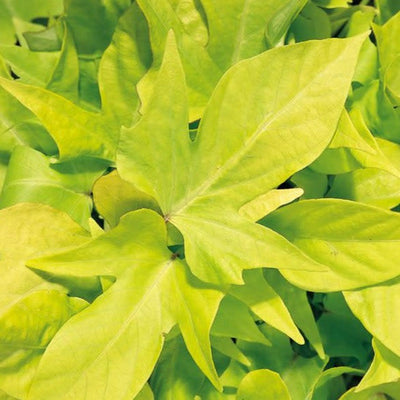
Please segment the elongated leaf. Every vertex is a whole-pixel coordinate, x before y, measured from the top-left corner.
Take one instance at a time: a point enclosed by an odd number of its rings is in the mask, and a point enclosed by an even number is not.
[[[320,199],[299,202],[283,208],[267,216],[262,223],[283,235],[300,249],[318,262],[327,266],[330,270],[316,273],[290,270],[281,270],[282,274],[291,282],[298,286],[308,290],[325,292],[350,289],[375,284],[393,278],[398,275],[397,253],[399,254],[400,215],[369,206],[342,200]],[[390,253],[393,257],[387,258]]]
[[[148,28],[145,19],[135,1],[120,19],[113,36],[111,45],[106,50],[101,60],[99,68],[99,88],[101,93],[102,109],[105,115],[109,115],[117,121],[119,125],[130,126],[133,119],[138,117],[137,112],[139,105],[139,99],[136,89],[136,85],[143,76],[151,64],[152,58],[148,36]]]
[[[268,282],[279,295],[282,299],[289,312],[291,317],[317,353],[321,359],[326,358],[322,342],[312,310],[308,301],[306,292],[292,285],[284,279],[278,271],[271,269],[265,269],[264,274]]]
[[[217,314],[211,331],[213,335],[244,340],[251,342],[262,343],[267,345],[271,344],[258,329],[254,320],[249,312],[249,309],[243,303],[232,296],[226,296],[221,303],[220,307]]]
[[[177,322],[190,353],[200,368],[218,388],[219,382],[212,362],[209,335],[209,331],[223,293],[204,284],[191,275],[185,263],[166,249],[166,231],[164,222],[158,214],[149,210],[140,210],[123,216],[117,228],[91,242],[86,246],[68,252],[29,261],[29,265],[45,271],[63,275],[82,276],[116,276],[116,282],[90,306],[68,322],[52,341],[45,354],[30,393],[29,399],[85,399],[99,396],[103,399],[130,399],[138,393],[150,375],[161,351],[165,335]],[[84,341],[91,344],[84,351],[80,351]],[[104,315],[112,315],[112,323],[104,319]]]
[[[160,67],[168,34],[171,29],[174,33],[185,72],[188,89],[188,95],[190,108],[189,112],[190,120],[196,120],[202,116],[204,109],[215,86],[224,71],[219,68],[209,54],[204,46],[204,39],[199,42],[196,34],[192,36],[193,32],[192,29],[188,28],[185,20],[179,12],[179,7],[174,8],[174,2],[167,0],[138,0],[137,2],[147,19],[149,26],[151,43],[154,61],[152,70],[140,83],[138,88],[140,97],[142,102],[142,109],[145,111],[154,88],[154,74]],[[193,2],[189,2],[188,7],[193,14],[197,12]],[[197,15],[198,20],[201,15]]]
[[[242,301],[259,317],[265,322],[286,334],[300,344],[304,344],[304,340],[302,336],[291,318],[290,314],[281,298],[267,282],[264,278],[261,270],[255,270],[251,271],[247,271],[244,275],[245,284],[240,286],[234,286],[230,288],[230,293]]]
[[[190,141],[187,129],[187,110],[182,67],[177,63],[178,55],[172,39],[168,41],[164,60],[156,84],[157,90],[142,119],[132,128],[123,130],[117,163],[121,176],[156,198],[167,220],[176,226],[185,237],[185,254],[192,271],[201,279],[216,282],[241,283],[241,273],[244,268],[271,267],[311,270],[321,269],[320,265],[304,255],[282,237],[272,231],[251,223],[238,215],[237,210],[244,204],[274,188],[316,158],[331,139],[340,115],[338,107],[342,107],[362,37],[345,41],[335,40],[300,44],[272,50],[232,68],[220,82],[211,99],[194,144]],[[312,60],[323,53],[327,57],[317,66]],[[284,83],[279,78],[290,63]],[[258,100],[250,104],[243,100],[248,97]],[[290,142],[290,150],[282,151]],[[334,85],[336,90],[329,90],[330,85]],[[336,70],[333,82],[331,74]],[[265,74],[268,65],[271,69]]]

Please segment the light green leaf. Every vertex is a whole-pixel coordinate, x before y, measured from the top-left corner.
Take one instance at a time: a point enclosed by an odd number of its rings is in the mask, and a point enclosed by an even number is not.
[[[0,237],[4,238],[0,242],[0,252],[1,256],[0,267],[2,278],[0,282],[0,311],[11,304],[17,302],[29,292],[54,286],[44,280],[24,266],[25,261],[36,254],[49,250],[55,250],[84,243],[89,239],[89,234],[62,212],[41,204],[19,204],[12,207],[0,210]]]
[[[149,385],[147,383],[134,399],[135,400],[154,400],[154,396],[152,391]]]
[[[357,129],[347,110],[344,109],[339,120],[337,128],[334,136],[331,143],[329,145],[330,149],[345,147],[360,150],[369,153],[375,154],[376,152],[374,139],[373,138],[368,131],[368,128],[360,129],[360,131]],[[353,118],[358,117],[358,121],[360,118],[357,113],[352,113]],[[364,128],[361,125],[360,128]]]
[[[355,73],[353,77],[353,81],[358,82],[365,85],[373,80],[378,78],[378,58],[377,49],[375,45],[368,38],[363,44],[361,48],[360,54]]]
[[[28,3],[23,0],[4,0],[4,2],[9,11],[12,16],[20,18],[26,21],[30,21],[38,17],[49,17],[58,15],[62,14],[63,10],[63,0],[32,0]]]
[[[261,270],[254,270],[244,272],[244,280],[245,284],[240,286],[232,286],[229,293],[240,300],[245,304],[261,319],[268,324],[284,333],[300,344],[304,344],[304,339],[294,323],[289,312],[281,298],[267,282],[264,277]],[[232,313],[237,319],[237,311]]]
[[[173,7],[178,2],[173,2],[169,0],[138,0],[137,2],[146,17],[149,25],[151,44],[154,62],[153,67],[143,80],[139,84],[138,89],[142,105],[142,112],[146,111],[154,89],[154,83],[155,75],[159,69],[161,64],[168,34],[171,29],[174,33],[185,72],[190,109],[190,112],[187,118],[193,121],[200,118],[212,92],[219,79],[224,71],[221,71],[209,54],[202,43],[198,41],[197,35],[191,36],[192,30],[187,28],[186,21],[182,20],[179,11]],[[190,10],[195,11],[194,4],[188,3]]]
[[[122,14],[131,4],[131,0],[86,0],[82,2],[81,0],[69,0],[65,2],[65,11],[67,24],[71,27],[72,33],[77,46],[78,53],[85,56],[92,55],[100,56],[105,49],[109,44],[116,24],[119,18]]]
[[[111,45],[106,50],[101,60],[99,70],[99,86],[101,94],[102,108],[105,115],[109,115],[117,121],[119,126],[130,126],[134,118],[138,118],[137,111],[139,104],[139,98],[136,89],[136,85],[151,65],[152,58],[148,35],[148,29],[146,21],[136,2],[130,6],[126,13],[120,19],[113,36]]]
[[[310,399],[315,400],[330,400],[334,398],[338,398],[346,389],[343,381],[339,381],[334,378],[337,378],[344,374],[354,375],[358,376],[363,375],[364,371],[362,370],[344,366],[340,367],[336,367],[330,368],[324,371],[320,376],[316,383],[311,395]]]
[[[58,146],[61,160],[82,156],[101,158],[107,160],[113,160],[115,156],[116,142],[118,138],[118,133],[112,123],[101,115],[86,111],[61,96],[42,88],[24,84],[2,78],[0,78],[0,85],[14,96],[25,106],[35,114],[53,137]]]
[[[400,81],[396,72],[400,64],[400,47],[396,38],[400,35],[400,13],[397,13],[382,26],[374,25],[374,33],[376,37],[379,57],[381,68],[381,76],[387,90],[388,94],[394,105],[400,105]]]
[[[351,109],[359,109],[363,116],[365,122],[371,132],[376,136],[397,142],[398,138],[397,128],[400,124],[400,114],[398,109],[393,108],[384,90],[383,86],[379,80],[375,80],[362,87],[354,91],[352,99]]]
[[[327,292],[351,289],[379,283],[392,278],[398,275],[397,253],[399,252],[400,218],[398,214],[377,208],[343,200],[326,199],[302,201],[277,210],[263,219],[262,223],[283,235],[306,254],[321,264],[326,265],[330,270],[321,272],[309,272],[284,269],[280,272],[292,283],[307,290]],[[392,254],[389,259],[386,254]]]
[[[257,400],[262,398],[264,400],[291,400],[291,397],[284,382],[277,372],[266,369],[250,371],[243,379],[238,389],[237,398],[239,400]]]
[[[312,2],[308,2],[299,15],[293,22],[290,28],[289,37],[293,35],[297,43],[298,42],[316,39],[323,39],[331,37],[331,27],[329,18],[325,11],[316,6]]]
[[[370,30],[371,29],[371,25],[373,21],[377,14],[376,8],[365,6],[357,9],[352,13],[349,19],[346,24],[340,32],[340,37],[349,37],[357,35]]]
[[[59,55],[57,52],[33,52],[28,49],[18,46],[4,46],[0,46],[0,54],[11,68],[14,73],[19,77],[21,82],[44,87],[49,80],[54,69]]]
[[[18,398],[25,398],[38,363],[47,345],[57,331],[70,316],[85,306],[85,301],[68,297],[66,289],[55,283],[48,282],[24,266],[25,261],[31,257],[51,249],[56,250],[84,243],[89,239],[87,233],[63,213],[47,206],[36,204],[20,204],[0,211],[0,250],[1,256],[0,267],[1,279],[0,288],[0,388]]]
[[[242,302],[233,297],[228,295],[223,300],[221,303],[212,328],[211,333],[216,336],[234,338],[269,345],[270,343],[259,330],[254,320],[249,311],[248,307]]]
[[[370,352],[372,350],[370,345],[371,337],[358,320],[353,315],[347,305],[341,293],[330,293],[324,297],[322,313],[317,322],[318,328],[322,338],[325,350],[329,357],[355,357],[358,361],[357,367],[364,368],[368,365]]]
[[[329,8],[345,7],[349,7],[349,1],[347,0],[312,0],[313,2],[319,6]]]
[[[269,269],[264,269],[264,274],[268,282],[279,295],[288,309],[292,318],[301,331],[315,350],[321,359],[325,359],[325,354],[322,342],[314,316],[307,297],[307,293],[286,281],[277,270]]]
[[[261,329],[271,342],[273,346],[266,346],[261,344],[238,341],[238,347],[251,362],[251,370],[254,370],[267,368],[280,374],[288,389],[292,400],[302,400],[306,399],[308,394],[312,392],[313,388],[326,364],[328,360],[321,360],[318,356],[309,358],[305,358],[293,352],[292,348],[287,337],[272,328],[262,325]]]
[[[63,22],[63,28],[64,32],[62,46],[58,59],[51,76],[46,82],[46,88],[51,91],[61,95],[75,103],[79,102],[78,86],[79,80],[79,65],[77,53],[73,39],[67,25]]]
[[[234,66],[221,80],[210,101],[194,143],[190,140],[187,127],[187,110],[182,66],[178,62],[178,53],[171,36],[167,43],[165,56],[155,84],[156,91],[142,119],[131,128],[122,131],[117,164],[121,177],[156,198],[166,219],[179,228],[185,239],[185,256],[194,274],[206,281],[240,283],[243,269],[262,267],[293,268],[300,270],[321,269],[319,264],[306,257],[286,240],[272,231],[251,223],[236,212],[242,205],[274,188],[315,159],[329,142],[334,132],[347,91],[359,47],[363,39],[333,40],[306,43],[274,49]],[[317,64],[311,62],[317,54],[324,61]],[[250,104],[244,99],[251,98],[258,100]],[[285,81],[279,78],[286,69]],[[329,85],[335,85],[335,90],[328,91]],[[269,73],[264,73],[268,65]]]
[[[193,399],[200,389],[205,378],[192,359],[186,348],[182,338],[180,335],[168,341],[167,341],[161,354],[160,358],[154,371],[150,383],[157,400],[167,400],[171,399],[182,400]]]
[[[396,383],[400,390],[400,357],[389,350],[375,338],[372,342],[375,355],[372,364],[361,381],[357,386],[355,391],[356,393],[361,392],[372,387],[389,383]]]
[[[28,399],[82,399],[93,398],[129,400],[138,393],[149,377],[160,354],[165,336],[177,322],[188,349],[197,364],[216,387],[220,386],[211,355],[209,332],[223,293],[201,282],[191,275],[185,263],[167,249],[165,224],[161,217],[152,210],[140,210],[125,215],[115,229],[99,237],[86,245],[71,251],[29,261],[29,266],[59,275],[82,276],[114,276],[117,280],[103,295],[99,297],[85,310],[66,323],[52,341],[43,358]],[[92,344],[82,351],[81,343],[86,340]],[[112,324],[104,319],[104,315],[112,315]]]
[[[328,177],[324,174],[316,172],[309,168],[306,168],[298,172],[293,175],[290,180],[302,189],[304,193],[302,197],[304,199],[320,198],[324,196],[327,190],[328,186]]]
[[[22,297],[17,301],[12,303],[4,310],[0,314],[0,387],[8,393],[18,398],[26,398],[31,383],[41,358],[47,346],[56,333],[71,316],[85,308],[87,303],[83,300],[66,296],[66,294],[48,287],[47,289],[37,290]]]
[[[400,345],[396,337],[393,333],[400,329],[400,321],[397,316],[399,311],[399,280],[396,279],[383,284],[355,291],[347,292],[343,292],[347,303],[354,314],[371,334],[381,342],[385,346],[400,357]],[[397,259],[396,253],[392,252],[390,253],[386,252],[386,254],[391,254],[390,258]]]
[[[102,174],[106,167],[105,163],[98,160],[93,163],[86,159],[77,159],[61,164],[51,164],[51,160],[43,154],[28,147],[19,146],[14,151],[11,157],[0,200],[0,207],[4,208],[22,202],[33,202],[46,204],[65,212],[75,221],[87,229],[92,207],[92,201],[90,197],[91,188],[95,179]]]
[[[93,188],[93,197],[96,208],[100,215],[104,218],[111,228],[116,226],[123,215],[130,211],[133,211],[142,208],[148,208],[158,212],[160,211],[158,206],[155,200],[144,192],[140,191],[128,182],[121,179],[116,170],[113,172],[98,179]]]
[[[383,208],[390,209],[396,206],[400,203],[400,178],[385,171],[373,168],[356,169],[349,173],[336,176],[334,181],[326,197],[341,198],[360,202]]]
[[[237,347],[233,341],[231,337],[211,336],[211,340],[212,348],[233,360],[235,360],[246,366],[250,366],[250,362]]]
[[[239,214],[247,218],[251,221],[255,222],[259,220],[263,217],[281,206],[291,202],[295,200],[299,197],[305,192],[300,188],[294,188],[292,189],[274,189],[266,193],[261,195],[248,203],[244,204],[239,210]]]

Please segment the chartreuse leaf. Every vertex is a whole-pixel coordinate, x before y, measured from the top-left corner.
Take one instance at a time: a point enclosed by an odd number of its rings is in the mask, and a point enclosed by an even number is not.
[[[399,329],[399,320],[397,316],[399,308],[399,296],[398,298],[399,282],[398,278],[394,280],[375,286],[354,291],[344,292],[345,299],[354,314],[371,334],[389,349],[400,357],[400,346],[393,333]],[[394,259],[396,259],[396,253],[392,252]]]
[[[349,7],[349,3],[348,0],[312,0],[313,2],[314,3],[319,6],[328,8],[345,7]]]
[[[341,293],[330,293],[325,296],[324,300],[322,313],[317,322],[318,328],[321,335],[326,353],[331,357],[351,357],[356,358],[360,368],[364,368],[368,365],[371,350],[370,345],[371,337],[358,320],[353,315],[347,305]]]
[[[93,398],[129,400],[138,393],[150,375],[162,349],[164,337],[174,325],[178,324],[190,353],[200,368],[216,387],[220,387],[211,356],[209,331],[224,293],[201,282],[190,273],[186,264],[166,248],[166,230],[164,220],[152,210],[140,210],[124,215],[115,229],[77,249],[29,261],[28,265],[49,273],[74,276],[113,276],[117,281],[88,308],[67,322],[52,341],[43,358],[30,391],[29,399],[84,399]],[[92,343],[82,352],[82,340]],[[112,322],[104,320],[104,315],[112,315]]]
[[[151,387],[155,395],[157,400],[161,400],[174,399],[179,400],[194,399],[195,395],[199,392],[205,378],[194,362],[187,350],[184,343],[183,339],[180,335],[166,342],[164,348],[151,379]]]
[[[244,285],[236,286],[232,286],[230,290],[231,295],[239,299],[249,307],[257,316],[270,325],[286,334],[300,344],[304,344],[304,340],[302,336],[293,321],[290,314],[283,301],[275,291],[268,283],[265,279],[261,270],[254,270],[250,271],[246,271],[244,275]],[[234,314],[236,319],[236,312]]]
[[[326,12],[315,5],[311,2],[308,2],[296,19],[293,22],[290,28],[289,38],[293,35],[296,41],[296,42],[317,39],[323,39],[331,37],[331,26],[330,21]]]
[[[367,168],[356,170],[348,173],[336,176],[332,186],[326,197],[341,198],[360,202],[383,208],[390,209],[394,207],[400,203],[400,178],[385,171],[373,168]]]
[[[327,265],[328,270],[321,272],[310,272],[285,269],[281,271],[285,278],[294,284],[307,290],[327,292],[352,289],[359,287],[376,284],[398,276],[397,254],[399,250],[398,245],[400,234],[400,216],[396,213],[365,205],[344,200],[324,199],[298,202],[282,208],[270,214],[262,220],[263,224],[275,230],[284,236],[311,258],[323,265]],[[387,254],[394,256],[388,258]]]
[[[327,191],[328,187],[328,179],[327,175],[313,171],[312,169],[307,167],[293,175],[290,180],[297,186],[303,190],[302,200],[303,199],[320,198],[324,196]]]
[[[380,64],[381,66],[381,74],[383,81],[394,104],[399,106],[400,102],[400,81],[397,73],[400,63],[400,45],[396,39],[400,33],[400,13],[398,13],[394,16],[382,26],[374,25],[374,33],[377,39],[377,44]]]
[[[345,382],[341,379],[343,374],[349,374],[357,376],[362,376],[365,371],[358,369],[350,367],[343,366],[341,367],[335,367],[327,369],[321,374],[316,383],[310,395],[307,399],[318,400],[330,400],[339,398],[340,395],[343,394],[346,389]]]
[[[47,204],[69,214],[72,219],[88,229],[88,221],[91,215],[92,203],[90,196],[91,188],[95,179],[101,175],[106,167],[105,163],[99,159],[91,162],[87,159],[77,159],[61,164],[52,164],[50,159],[41,153],[28,147],[18,146],[14,151],[10,160],[0,200],[0,207],[4,208],[22,202],[33,202]]]
[[[0,313],[0,354],[1,358],[0,365],[0,387],[7,392],[18,398],[26,398],[33,376],[47,345],[61,327],[71,316],[85,308],[87,304],[84,300],[67,296],[62,291],[48,288],[47,290],[38,290],[21,298]]]
[[[269,400],[273,400],[277,399],[284,400],[291,400],[291,397],[284,382],[277,372],[266,369],[250,371],[243,379],[238,389],[237,396],[237,400],[256,400],[260,399]]]
[[[43,88],[24,84],[2,78],[0,78],[0,85],[19,100],[22,104],[32,111],[39,119],[52,136],[57,144],[59,151],[61,160],[81,156],[101,158],[107,160],[113,160],[115,156],[115,152],[118,133],[114,125],[110,120],[105,118],[100,114],[95,113],[84,110],[63,97]]]
[[[119,18],[122,14],[131,4],[131,0],[109,0],[105,1],[97,0],[87,0],[83,2],[79,0],[68,0],[65,4],[66,21],[71,28],[73,35],[77,45],[78,53],[87,56],[99,56],[109,44],[116,24]]]
[[[142,208],[152,209],[159,212],[159,207],[154,199],[150,196],[143,192],[138,190],[135,186],[120,178],[116,170],[113,172],[98,179],[93,187],[93,197],[96,209],[105,220],[111,228],[116,226],[123,215],[130,211],[133,211]]]
[[[183,80],[184,74],[174,42],[170,36],[161,68],[156,80],[154,94],[142,119],[131,128],[122,130],[117,164],[121,177],[156,198],[166,219],[180,230],[185,240],[185,256],[194,274],[206,281],[240,283],[243,269],[263,267],[293,268],[299,270],[321,270],[321,265],[307,257],[281,236],[240,216],[237,211],[244,204],[274,188],[316,158],[331,139],[337,123],[354,66],[356,55],[363,39],[333,40],[306,43],[274,49],[234,66],[221,80],[211,99],[194,142],[190,140],[187,127],[186,89]],[[318,65],[311,61],[318,55],[323,60]],[[258,100],[250,103],[244,100],[251,97]],[[335,90],[328,91],[329,85],[335,85]],[[285,70],[285,81],[279,78]],[[264,73],[268,65],[269,73]]]
[[[292,285],[283,278],[279,271],[271,269],[264,269],[264,274],[268,282],[282,299],[289,312],[291,317],[317,353],[321,359],[325,358],[324,350],[316,322],[314,318],[312,310],[308,301],[306,292]]]
[[[191,19],[183,18],[179,10],[179,2],[166,0],[138,0],[137,2],[146,17],[149,26],[152,52],[154,60],[153,67],[138,87],[139,94],[145,111],[154,88],[154,74],[160,67],[167,37],[170,30],[174,32],[185,72],[190,108],[189,116],[192,121],[201,117],[213,89],[224,71],[219,68],[204,47],[205,38],[203,37],[204,33],[199,33],[199,27],[202,23],[200,15],[192,1],[186,3],[187,9],[191,10]],[[192,27],[188,27],[188,22],[194,18],[197,19],[197,28],[194,32]]]
[[[48,283],[23,265],[25,261],[36,254],[44,251],[79,245],[89,240],[89,234],[62,212],[41,204],[19,204],[0,211],[0,217],[2,221],[0,225],[1,245],[0,252],[2,256],[0,264],[2,278],[0,282],[0,310],[7,308],[11,303],[16,303],[28,293],[41,288],[54,288],[53,284]]]
[[[271,342],[273,346],[266,346],[261,344],[242,341],[238,341],[238,347],[251,362],[250,370],[269,369],[278,373],[284,381],[293,400],[304,400],[311,393],[328,360],[322,360],[317,356],[306,358],[298,354],[294,353],[287,337],[274,329],[262,324],[261,329],[266,336]]]
[[[65,214],[47,206],[36,204],[20,204],[0,211],[0,251],[1,255],[0,272],[2,277],[0,286],[0,388],[18,398],[26,398],[27,392],[41,356],[55,333],[70,316],[84,307],[86,302],[80,299],[68,297],[66,289],[57,284],[46,281],[24,266],[25,260],[46,250],[55,250],[84,243],[89,239],[88,234]],[[87,291],[92,289],[86,286]]]
[[[44,87],[49,80],[58,58],[59,54],[56,52],[33,52],[26,48],[18,46],[0,46],[0,53],[15,74],[19,76],[21,82]]]
[[[361,111],[366,124],[373,134],[380,137],[397,142],[399,141],[398,131],[397,128],[400,123],[400,114],[398,109],[394,109],[385,92],[382,83],[376,79],[361,87],[354,91],[352,99],[351,109],[357,109]]]
[[[228,4],[222,0],[215,1],[207,0],[201,0],[204,8],[210,33],[210,39],[206,48],[212,58],[221,69],[225,70],[240,60],[254,56],[278,44],[284,37],[291,23],[307,2],[303,0],[286,0],[278,2],[271,0],[234,0]]]
[[[361,381],[357,386],[355,392],[358,393],[370,388],[391,383],[395,383],[400,392],[400,357],[393,353],[377,340],[375,338],[372,342],[375,355],[372,364]]]
[[[251,342],[262,343],[269,345],[270,343],[259,330],[256,325],[254,320],[249,312],[249,310],[244,303],[232,296],[226,296],[221,303],[211,331],[213,335],[244,340]]]
[[[147,384],[146,384],[139,393],[134,399],[135,400],[154,400],[154,396],[152,391],[149,385]]]
[[[79,95],[78,91],[79,77],[79,62],[77,53],[72,35],[67,25],[63,22],[63,30],[64,30],[62,46],[60,52],[57,62],[53,70],[50,79],[46,83],[46,87],[51,91],[61,95],[75,103],[79,103]]]
[[[12,16],[20,18],[26,21],[29,21],[39,17],[50,17],[60,15],[63,11],[63,0],[33,0],[27,3],[23,0],[5,0],[4,2],[9,11]]]
[[[14,28],[11,15],[6,3],[1,1],[0,6],[0,21],[2,28],[0,34],[0,44],[4,44],[9,45],[13,44],[15,40],[14,32]]]
[[[292,189],[274,189],[268,192],[261,195],[248,203],[244,204],[239,210],[239,214],[247,218],[252,221],[256,222],[266,215],[283,205],[291,202],[299,197],[305,192],[300,188],[294,188]]]
[[[139,98],[136,91],[136,85],[150,67],[152,61],[152,57],[148,35],[148,29],[146,21],[136,2],[135,1],[120,19],[117,25],[110,45],[105,52],[101,60],[99,68],[99,87],[101,95],[102,106],[102,110],[104,114],[113,118],[117,121],[119,125],[130,126],[133,119],[137,117],[137,110],[139,106]]]

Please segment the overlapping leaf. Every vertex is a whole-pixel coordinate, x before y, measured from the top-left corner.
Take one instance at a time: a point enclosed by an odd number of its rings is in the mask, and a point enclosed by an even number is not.
[[[105,399],[130,399],[137,394],[150,376],[162,348],[164,337],[177,322],[192,357],[215,386],[219,387],[218,377],[212,363],[209,332],[223,293],[201,282],[191,275],[185,263],[167,249],[165,223],[159,215],[149,210],[140,210],[123,216],[117,228],[84,246],[68,252],[29,261],[29,265],[45,271],[63,275],[82,276],[109,276],[116,278],[116,282],[88,308],[67,322],[50,344],[43,358],[30,392],[29,399],[84,399],[98,397]],[[81,352],[82,342],[88,342],[87,350]]]
[[[122,132],[118,161],[121,176],[156,198],[167,220],[179,228],[185,239],[185,254],[192,271],[200,278],[216,282],[241,282],[241,272],[243,268],[270,267],[321,270],[321,265],[307,257],[275,232],[249,222],[236,211],[245,203],[272,189],[317,157],[330,140],[340,115],[338,111],[344,100],[356,54],[362,39],[358,39],[308,43],[272,50],[232,68],[220,82],[210,101],[194,143],[190,141],[187,131],[187,110],[183,72],[177,61],[178,55],[172,40],[168,41],[166,53],[156,84],[157,89],[147,112],[135,126]],[[324,62],[317,65],[311,60],[325,54]],[[279,79],[289,62],[290,66],[283,81]],[[335,70],[335,79],[325,80]],[[329,91],[329,85],[335,86],[335,91]],[[264,73],[269,66],[269,74]]]
[[[399,273],[398,264],[400,225],[400,215],[377,208],[343,200],[321,199],[299,202],[281,209],[269,215],[263,220],[263,224],[275,230],[283,235],[310,257],[329,269],[322,272],[311,272],[282,270],[282,274],[291,282],[298,286],[309,290],[326,292],[351,289],[364,286],[373,285],[396,277]],[[387,258],[390,253],[393,257]]]

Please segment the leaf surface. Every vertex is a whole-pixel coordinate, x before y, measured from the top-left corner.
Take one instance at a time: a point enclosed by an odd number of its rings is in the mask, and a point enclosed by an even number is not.
[[[272,231],[251,223],[236,212],[241,206],[275,187],[316,158],[332,137],[347,90],[361,38],[307,43],[275,49],[234,66],[221,80],[210,101],[194,143],[190,141],[187,129],[187,108],[182,66],[178,62],[178,54],[170,35],[163,63],[155,84],[157,89],[142,119],[131,128],[122,131],[117,164],[122,178],[133,183],[140,189],[156,198],[167,220],[176,226],[185,237],[185,256],[194,274],[205,281],[240,283],[242,270],[247,268],[270,267],[314,270],[322,267],[306,257],[281,236]],[[323,55],[324,59],[317,66],[312,60]],[[335,91],[328,91],[329,85],[335,85]],[[245,100],[250,97],[255,100],[250,104]],[[267,66],[271,68],[269,74],[264,74]]]
[[[350,289],[379,283],[398,276],[398,265],[397,261],[400,220],[398,214],[373,207],[343,200],[325,199],[298,202],[280,209],[263,219],[262,223],[282,234],[305,253],[318,262],[328,267],[329,271],[317,272],[309,272],[289,270],[281,270],[282,274],[292,283],[308,290],[326,292]],[[393,257],[388,258],[387,255],[392,253]]]
[[[178,323],[190,353],[200,368],[217,388],[220,384],[212,362],[209,334],[210,328],[224,293],[201,282],[191,275],[185,263],[170,252],[166,246],[166,229],[162,218],[151,210],[140,210],[125,215],[116,229],[99,237],[87,245],[68,252],[29,261],[30,266],[52,273],[76,276],[116,276],[116,282],[90,306],[68,322],[52,341],[45,354],[30,393],[29,399],[86,399],[92,397],[107,399],[130,399],[138,393],[150,375],[162,349],[164,337],[174,325]],[[86,341],[91,344],[82,352],[82,341]],[[109,315],[112,323],[104,319],[104,315]]]

